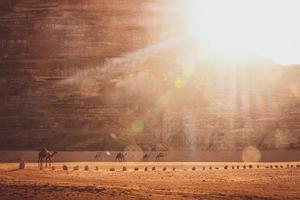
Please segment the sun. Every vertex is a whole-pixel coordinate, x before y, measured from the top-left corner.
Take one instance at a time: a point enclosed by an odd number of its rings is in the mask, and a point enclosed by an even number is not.
[[[187,0],[183,6],[184,26],[185,31],[189,34],[203,47],[219,55],[232,56],[243,54],[255,54],[280,64],[300,64],[300,28],[299,24],[300,16],[300,1],[296,0],[228,0],[224,1],[216,0]]]

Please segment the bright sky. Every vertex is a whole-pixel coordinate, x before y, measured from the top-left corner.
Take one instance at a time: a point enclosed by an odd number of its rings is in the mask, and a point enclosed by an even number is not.
[[[217,52],[228,55],[243,52],[250,52],[271,60],[276,63],[283,64],[300,64],[300,0],[190,0],[185,4],[184,15],[187,27],[186,28],[189,33],[194,35],[201,44]]]

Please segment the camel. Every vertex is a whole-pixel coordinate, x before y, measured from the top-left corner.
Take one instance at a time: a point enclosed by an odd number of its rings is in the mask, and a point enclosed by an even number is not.
[[[99,152],[95,155],[94,159],[96,160],[99,160],[101,156],[101,152]]]
[[[150,154],[145,153],[143,157],[143,161],[148,161],[150,157]]]
[[[59,153],[55,151],[53,152],[48,151],[46,148],[44,148],[39,152],[38,157],[38,163],[40,167],[42,167],[43,159],[45,159],[46,165],[47,168],[48,164],[48,162],[50,167],[51,165],[52,158],[55,154]]]
[[[163,159],[164,155],[161,151],[160,153],[158,153],[156,157],[156,161],[160,161],[162,157]]]
[[[125,161],[126,152],[124,155],[122,152],[119,152],[116,156],[115,160],[118,161]]]

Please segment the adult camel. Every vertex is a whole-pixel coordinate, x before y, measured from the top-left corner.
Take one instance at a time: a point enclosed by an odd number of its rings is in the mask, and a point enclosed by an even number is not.
[[[163,156],[165,155],[161,152],[159,153],[158,153],[155,160],[157,161],[161,161],[161,158],[165,157]]]
[[[55,151],[53,152],[48,151],[46,148],[44,148],[39,152],[38,157],[38,163],[39,167],[42,167],[44,158],[46,163],[46,167],[48,166],[48,162],[50,167],[51,165],[52,157],[58,153],[58,152]]]
[[[127,155],[122,153],[122,152],[119,152],[116,156],[115,160],[118,161],[125,161],[125,155]]]
[[[145,153],[143,156],[143,161],[148,161],[150,157],[150,154]]]

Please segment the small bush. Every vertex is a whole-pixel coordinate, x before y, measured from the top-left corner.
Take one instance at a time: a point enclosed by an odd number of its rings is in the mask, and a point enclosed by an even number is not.
[[[173,171],[177,170],[175,169],[177,168],[173,167]]]
[[[51,169],[54,170],[56,169],[55,166],[52,166]]]
[[[20,171],[21,170],[25,169],[25,162],[24,161],[20,161],[19,166]]]
[[[278,168],[278,165],[275,165],[275,168]]]
[[[156,167],[152,167],[152,171],[155,171],[156,169]]]
[[[99,167],[97,165],[95,168],[96,171],[99,171]]]
[[[246,166],[244,164],[243,169],[246,169]]]
[[[291,169],[292,168],[295,166],[291,165]]]
[[[115,168],[110,168],[109,171],[113,171],[111,172],[115,171]]]
[[[210,165],[209,169],[212,170],[212,167]]]
[[[165,167],[164,166],[163,171],[166,171],[168,169]]]
[[[273,165],[270,165],[271,170],[273,167]]]
[[[253,167],[250,163],[249,168],[250,169],[254,168]]]
[[[233,167],[232,165],[232,169],[235,169],[234,165]]]
[[[67,171],[68,169],[69,168],[65,165],[63,165],[62,169],[63,167],[63,170]]]
[[[260,168],[259,164],[258,166],[257,164],[257,168]]]
[[[127,169],[124,165],[122,169],[123,171],[127,171]]]
[[[207,168],[204,167],[201,169],[205,170]]]
[[[73,170],[75,171],[79,170],[79,166],[74,166]]]
[[[227,170],[228,168],[227,164],[226,166],[225,164],[224,169]]]
[[[287,168],[291,167],[289,166],[291,165],[287,164]]]
[[[134,170],[137,171],[140,169],[137,167],[135,167]]]
[[[192,170],[195,171],[196,169],[196,167],[192,167]]]
[[[240,166],[235,167],[238,169],[239,169]]]
[[[296,167],[299,168],[300,166],[298,163]]]
[[[270,167],[266,166],[264,167],[267,169]]]
[[[145,167],[144,171],[148,171],[148,169],[149,168]]]
[[[87,164],[84,168],[85,171],[89,171],[89,166]]]
[[[280,168],[283,168],[282,164],[281,166],[280,164]]]
[[[214,168],[217,170],[220,168],[216,167]]]

